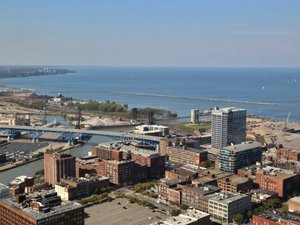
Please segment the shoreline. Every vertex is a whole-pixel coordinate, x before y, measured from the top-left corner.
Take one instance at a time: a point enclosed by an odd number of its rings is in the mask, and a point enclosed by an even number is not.
[[[26,161],[20,162],[22,163],[8,165],[6,168],[1,168],[0,166],[0,175],[2,171],[3,172],[13,169],[14,169],[21,166],[34,162],[40,160],[44,158],[44,156],[42,156],[40,157]],[[62,150],[54,151],[59,153],[62,152],[63,152],[74,148],[79,146],[81,145],[73,145],[75,146],[70,146],[66,148],[60,149]],[[4,165],[3,167],[5,167]]]
[[[175,96],[167,94],[163,95],[161,94],[157,94],[138,92],[133,92],[113,91],[109,91],[112,93],[122,93],[128,95],[144,95],[153,97],[157,96],[159,97],[172,98],[176,98],[174,99],[180,98],[192,100],[196,100],[203,101],[205,100],[210,101],[216,101],[227,102],[228,104],[232,103],[234,106],[234,103],[239,104],[241,103],[248,104],[271,106],[278,106],[281,101],[271,100],[268,102],[264,101],[266,100],[248,101],[249,100],[242,101],[233,99],[229,99],[207,98],[194,97],[186,96],[188,97],[177,95],[179,96]],[[285,120],[285,115],[280,115],[276,116],[276,114],[272,116],[272,115],[264,113],[265,112],[261,112],[260,111],[261,115],[256,115],[256,117],[261,118],[265,118],[273,120]],[[10,86],[7,86],[3,85],[2,87],[9,88],[7,89],[22,91],[22,90],[31,92],[35,92],[38,91],[34,89],[18,88],[14,88]],[[255,114],[256,112],[251,111],[251,106],[248,107],[245,107],[250,114]],[[184,113],[182,117],[181,114],[179,114],[178,110],[173,113],[177,113],[179,116],[178,118],[185,117],[186,113]],[[300,119],[297,117],[296,119],[290,118],[290,121],[299,122],[300,122]],[[82,99],[79,95],[78,100]],[[44,76],[42,75],[36,75],[39,76]],[[2,76],[0,79],[1,84],[1,80]],[[0,89],[1,91],[1,86],[0,85]],[[61,74],[57,74],[55,75],[59,75]],[[23,78],[25,77],[21,77],[19,78]]]

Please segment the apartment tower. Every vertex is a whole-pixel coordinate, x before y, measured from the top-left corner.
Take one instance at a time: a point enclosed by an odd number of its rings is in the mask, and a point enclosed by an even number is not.
[[[216,108],[212,112],[211,116],[212,124],[212,138],[211,143],[213,148],[220,149],[230,144],[240,144],[246,140],[246,110],[242,109],[232,108],[224,108],[220,109]]]
[[[56,153],[52,154],[45,154],[44,159],[44,167],[45,181],[47,182],[53,186],[59,182],[61,178],[65,178],[69,176],[75,177],[76,175],[76,164],[75,157],[71,155],[67,154],[61,154]]]

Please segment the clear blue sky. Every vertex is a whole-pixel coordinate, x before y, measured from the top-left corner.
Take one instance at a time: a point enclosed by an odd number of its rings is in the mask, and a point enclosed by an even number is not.
[[[87,65],[112,66],[242,66],[300,66],[300,0],[117,0],[0,0],[0,64]]]

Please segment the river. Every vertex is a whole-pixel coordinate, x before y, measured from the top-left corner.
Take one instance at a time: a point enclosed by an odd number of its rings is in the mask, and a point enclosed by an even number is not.
[[[36,171],[41,170],[42,170],[44,166],[43,159],[27,164],[2,172],[0,172],[0,183],[7,184],[13,179],[16,177],[21,175],[32,176],[34,175]],[[65,153],[68,153],[73,155],[77,157],[87,155],[93,145],[97,145],[98,143],[102,143],[108,141],[109,141],[109,139],[104,137],[92,137],[91,139],[82,146],[76,147],[72,149],[65,151]],[[110,128],[105,130],[116,131],[127,132],[131,130],[133,128],[127,127],[123,127],[125,128]]]

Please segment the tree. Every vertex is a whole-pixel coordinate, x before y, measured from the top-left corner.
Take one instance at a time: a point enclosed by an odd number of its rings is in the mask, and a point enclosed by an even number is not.
[[[212,163],[210,160],[205,160],[207,161],[204,161],[200,163],[200,167],[204,167],[207,168],[211,167]]]
[[[251,218],[253,214],[252,210],[248,210],[247,213],[247,217],[250,218]]]
[[[282,205],[280,200],[277,198],[270,198],[272,199],[268,199],[263,205],[266,209],[269,208],[278,208],[282,206],[280,205]]]
[[[176,209],[172,209],[170,213],[171,213],[171,216],[177,216],[182,212],[180,210]]]
[[[287,213],[288,211],[288,205],[286,205],[282,206],[279,210],[279,212],[283,213]]]
[[[235,214],[233,217],[233,219],[236,223],[241,224],[243,222],[244,218],[242,214]]]

